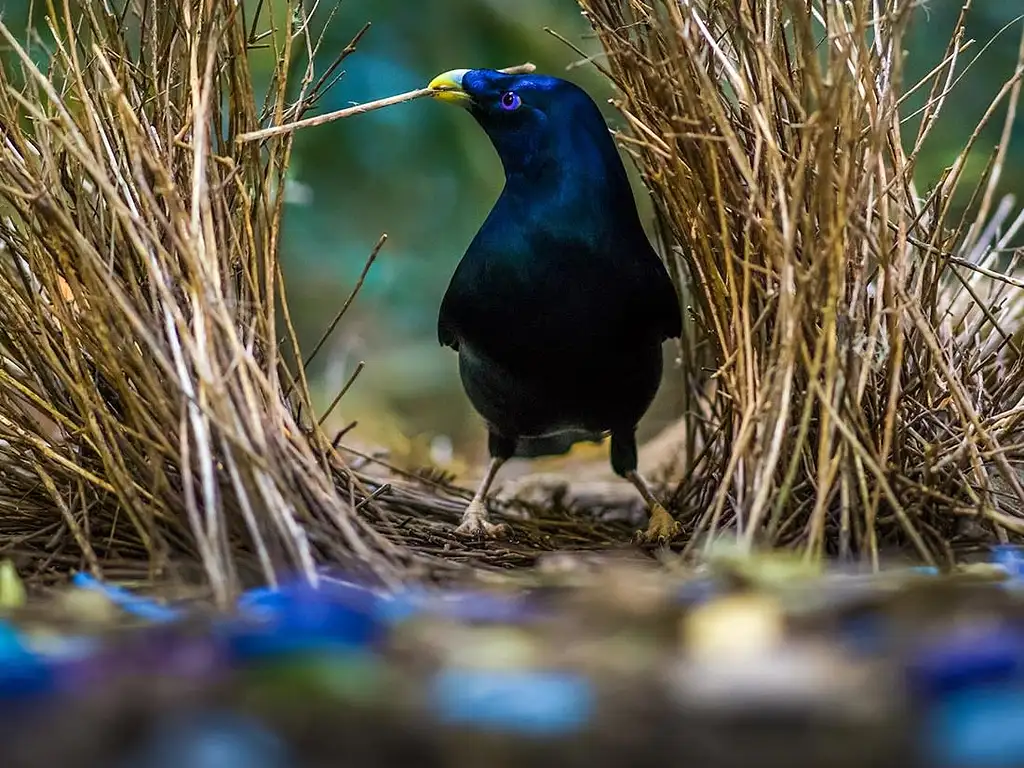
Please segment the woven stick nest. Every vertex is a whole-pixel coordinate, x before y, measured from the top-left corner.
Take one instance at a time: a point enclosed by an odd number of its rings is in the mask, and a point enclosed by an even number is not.
[[[0,74],[0,357],[0,548],[30,576],[54,580],[79,567],[107,577],[206,583],[224,603],[242,586],[295,570],[313,580],[318,563],[363,568],[385,579],[424,578],[474,565],[498,568],[531,564],[545,550],[608,548],[627,541],[630,526],[544,506],[533,519],[517,520],[518,540],[504,548],[455,542],[448,531],[469,497],[441,474],[407,474],[345,454],[316,425],[289,315],[278,256],[291,131],[256,141],[235,141],[241,134],[299,120],[316,106],[338,67],[312,69],[319,41],[300,5],[261,3],[252,19],[240,3],[139,0],[122,5],[66,1],[46,8],[54,44],[19,40],[0,24],[10,55]],[[921,87],[931,91],[919,136],[901,144],[901,44],[910,2],[782,3],[580,0],[602,39],[630,128],[622,143],[636,158],[657,202],[671,271],[692,308],[677,370],[690,391],[689,477],[674,494],[694,544],[732,524],[747,538],[877,558],[882,542],[906,545],[925,561],[946,561],[966,519],[986,538],[1007,539],[1023,531],[1020,455],[1020,282],[1007,276],[1018,264],[1003,253],[1022,222],[994,198],[1005,141],[976,190],[978,219],[952,222],[948,213],[969,147],[935,190],[923,195],[912,184],[915,150],[937,118],[963,42],[955,36],[947,60]],[[255,93],[248,57],[255,47],[270,47],[277,63],[265,97]],[[985,119],[1014,118],[1020,71]]]
[[[0,76],[0,195],[2,199],[0,281],[0,464],[3,468],[0,528],[9,550],[33,555],[32,573],[51,566],[87,568],[102,575],[168,576],[177,564],[196,563],[222,600],[241,585],[291,569],[312,577],[317,562],[355,557],[383,574],[392,570],[399,553],[352,510],[368,493],[344,476],[322,435],[299,421],[299,406],[309,401],[301,370],[292,379],[278,346],[277,321],[289,327],[278,259],[285,176],[292,138],[236,146],[235,133],[302,114],[323,91],[312,71],[292,73],[297,47],[310,43],[308,31],[272,29],[262,44],[276,46],[278,65],[266,97],[258,104],[247,59],[262,21],[245,19],[241,4],[144,2],[116,9],[100,1],[49,6],[48,21],[57,43],[49,49],[19,41],[3,26],[0,33],[15,54]],[[301,79],[298,97],[286,101],[286,90]],[[48,52],[48,66],[33,63]]]
[[[1022,302],[1019,241],[1024,217],[996,195],[1024,72],[1024,27],[1019,20],[1009,32],[1021,35],[1021,57],[962,153],[933,190],[919,190],[913,181],[918,151],[940,118],[948,93],[965,67],[963,15],[942,62],[922,83],[903,83],[904,36],[916,3],[904,0],[833,2],[826,0],[644,0],[579,0],[607,51],[606,71],[618,88],[629,131],[622,144],[634,155],[659,209],[670,264],[692,313],[679,372],[690,386],[694,460],[688,494],[692,545],[730,525],[746,540],[795,545],[812,554],[859,555],[876,564],[884,545],[894,544],[929,562],[949,562],[963,545],[1007,540],[1024,534],[1024,485],[1022,481]],[[966,189],[965,164],[982,127],[1002,120],[1003,134],[974,189]],[[952,214],[955,195],[970,199],[971,219]],[[912,92],[928,98],[916,114],[907,105]],[[921,124],[915,134],[906,127],[915,115]]]

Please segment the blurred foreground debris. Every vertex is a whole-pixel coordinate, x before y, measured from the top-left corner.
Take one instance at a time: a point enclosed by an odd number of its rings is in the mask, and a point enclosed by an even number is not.
[[[952,766],[1024,765],[1024,744],[1014,723],[1024,718],[1024,595],[1020,551],[1002,547],[987,566],[941,575],[929,569],[809,573],[771,555],[730,556],[675,575],[642,564],[596,558],[570,562],[486,588],[387,590],[325,573],[319,590],[299,584],[247,592],[230,615],[212,615],[192,603],[157,601],[84,577],[58,599],[31,599],[0,625],[0,688],[3,764],[12,768],[63,766],[329,766],[343,754],[349,766],[661,765],[669,752],[682,764],[699,767]],[[73,611],[85,595],[100,609]]]

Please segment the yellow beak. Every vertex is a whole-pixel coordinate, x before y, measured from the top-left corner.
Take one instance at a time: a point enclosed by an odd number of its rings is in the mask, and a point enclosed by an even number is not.
[[[428,88],[433,91],[433,98],[449,103],[466,106],[472,101],[471,97],[463,90],[462,83],[463,76],[470,70],[467,69],[456,69],[442,73],[429,82]]]

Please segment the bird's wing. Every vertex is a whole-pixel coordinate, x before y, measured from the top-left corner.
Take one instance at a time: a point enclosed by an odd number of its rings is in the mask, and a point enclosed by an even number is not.
[[[461,338],[479,325],[481,309],[481,296],[486,298],[482,306],[486,309],[488,305],[501,304],[499,297],[506,285],[494,283],[493,269],[489,270],[487,265],[496,261],[500,263],[505,259],[514,261],[519,257],[514,250],[514,243],[522,241],[515,229],[509,230],[507,222],[502,215],[499,200],[477,233],[456,268],[440,305],[437,325],[438,339],[441,345],[458,351]]]
[[[679,299],[669,273],[661,259],[653,248],[645,242],[635,263],[640,267],[633,273],[638,281],[638,289],[634,295],[634,310],[648,318],[653,328],[660,332],[664,339],[681,337],[682,325]]]
[[[660,273],[658,281],[658,287],[655,298],[655,304],[657,316],[657,321],[666,338],[679,338],[682,333],[682,324],[681,309],[678,296],[673,283],[666,269],[655,254],[654,257],[658,262],[657,266]]]
[[[460,296],[464,290],[461,286],[465,281],[467,269],[465,257],[458,265],[441,302],[438,315],[437,330],[439,343],[443,346],[458,351],[459,347],[459,338]]]
[[[450,306],[452,302],[450,301],[451,289],[449,288],[442,301],[439,313],[437,327],[438,340],[441,346],[448,347],[458,351],[459,346],[458,337],[450,321],[451,310]]]
[[[513,320],[517,328],[532,327],[529,318],[521,314],[527,305],[573,307],[583,277],[590,286],[583,309],[595,302],[616,305],[634,318],[644,318],[644,326],[666,338],[678,338],[682,331],[680,306],[674,285],[662,261],[644,237],[638,255],[636,245],[615,244],[595,252],[593,243],[561,233],[554,237],[542,227],[535,228],[529,237],[492,223],[493,213],[476,237],[457,267],[441,303],[437,326],[440,345],[458,350],[464,334],[475,333],[481,325],[495,324],[506,329]],[[479,299],[482,295],[488,299],[482,306]],[[487,323],[482,312],[491,317]]]

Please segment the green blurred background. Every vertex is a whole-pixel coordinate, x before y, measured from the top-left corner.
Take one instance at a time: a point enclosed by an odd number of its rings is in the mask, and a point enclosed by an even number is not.
[[[367,366],[327,423],[331,431],[358,419],[351,437],[359,444],[387,447],[396,461],[419,463],[476,460],[484,447],[484,433],[459,387],[455,355],[436,344],[436,311],[453,269],[501,189],[501,168],[486,138],[465,113],[426,99],[301,131],[297,136],[290,184],[283,255],[292,311],[303,348],[311,350],[351,290],[375,241],[385,231],[390,238],[370,273],[360,296],[309,370],[317,405],[324,409],[362,360]],[[367,20],[374,25],[345,65],[345,75],[318,107],[324,112],[423,86],[435,74],[454,67],[499,67],[533,60],[541,71],[574,79],[602,103],[613,93],[596,71],[544,29],[551,28],[593,56],[601,51],[574,0],[440,0],[344,0],[328,27],[318,67],[322,71]],[[1020,23],[1005,30],[958,86],[920,161],[918,181],[924,191],[954,160],[980,116],[1013,70],[1020,37]],[[931,0],[919,8],[908,45],[908,84],[925,74],[941,60],[960,7],[960,0]],[[1019,2],[980,1],[969,17],[968,36],[977,40],[964,62],[1024,9]],[[1024,121],[1017,120],[1017,142],[1007,162],[1002,191],[1020,193],[1024,181]],[[979,174],[1000,132],[1002,112],[978,143],[968,171]],[[255,53],[253,62],[258,80],[268,78],[270,55]],[[671,417],[672,403],[661,406],[651,420],[660,423]],[[313,26],[325,24],[331,4],[324,4]],[[913,98],[907,114],[924,101],[924,91]]]

